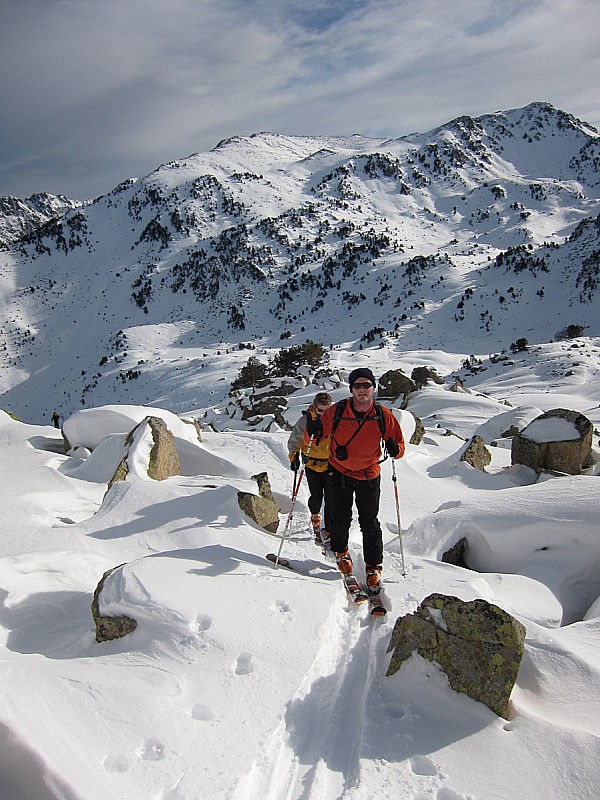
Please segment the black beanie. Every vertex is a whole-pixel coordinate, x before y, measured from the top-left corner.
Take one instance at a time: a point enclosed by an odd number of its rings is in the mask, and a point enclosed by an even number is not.
[[[357,368],[352,371],[349,376],[348,381],[351,389],[353,385],[359,378],[364,378],[370,381],[375,388],[376,384],[376,381],[372,372],[369,368]]]

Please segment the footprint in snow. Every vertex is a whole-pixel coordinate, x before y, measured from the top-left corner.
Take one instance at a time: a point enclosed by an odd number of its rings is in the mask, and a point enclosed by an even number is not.
[[[129,760],[123,755],[116,755],[109,755],[103,760],[102,764],[105,770],[110,773],[124,773],[130,768]]]
[[[285,614],[290,612],[291,608],[288,602],[283,601],[279,601],[274,603],[272,607],[275,611],[281,614]]]
[[[213,719],[214,715],[210,707],[206,705],[201,703],[197,703],[191,708],[190,713],[193,718],[197,720],[204,721],[209,721]]]
[[[249,653],[241,653],[238,657],[236,666],[235,670],[235,674],[240,675],[250,674],[253,670],[252,659],[252,655]]]
[[[138,756],[143,760],[148,761],[157,761],[163,759],[166,754],[166,748],[158,739],[146,739],[139,747],[137,751]]]
[[[199,614],[191,624],[192,630],[198,633],[206,631],[212,626],[212,621],[211,617],[207,615]]]
[[[433,776],[438,774],[438,769],[430,758],[426,756],[416,756],[410,759],[411,767],[414,774],[428,776]]]

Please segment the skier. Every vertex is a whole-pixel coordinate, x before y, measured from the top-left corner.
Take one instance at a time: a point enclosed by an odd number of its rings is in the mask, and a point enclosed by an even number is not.
[[[352,517],[352,506],[355,501],[363,542],[363,551],[368,592],[375,594],[380,591],[383,554],[383,539],[379,520],[381,439],[385,444],[386,453],[393,458],[402,458],[406,449],[401,427],[391,411],[373,400],[376,384],[372,371],[368,368],[357,368],[349,374],[351,397],[335,404],[318,417],[307,420],[305,442],[312,435],[317,442],[322,437],[330,440],[328,479],[331,548],[335,555],[338,568],[343,576],[352,576],[353,564],[348,549],[349,530]]]
[[[60,428],[60,414],[55,410],[52,415],[51,420],[55,428]]]
[[[308,502],[315,544],[327,547],[328,543],[330,527],[330,517],[328,497],[327,472],[329,448],[329,437],[322,438],[317,442],[313,440],[308,458],[305,456],[309,443],[303,440],[307,425],[307,421],[316,419],[333,405],[331,395],[325,392],[320,392],[315,397],[312,403],[307,410],[303,412],[293,428],[288,441],[288,447],[291,469],[297,473],[300,467],[300,457],[305,458],[305,472],[310,494]],[[321,535],[321,509],[324,505],[324,527],[323,539]]]

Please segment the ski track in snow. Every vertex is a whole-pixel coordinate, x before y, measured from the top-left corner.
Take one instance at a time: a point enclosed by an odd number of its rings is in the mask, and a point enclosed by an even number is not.
[[[380,622],[369,618],[366,607],[350,607],[341,591],[340,600],[334,604],[322,629],[321,645],[310,670],[289,703],[283,720],[262,749],[249,773],[234,795],[235,800],[330,800],[343,797],[359,783],[361,755],[364,731],[369,725],[367,706],[379,660],[375,656],[376,644],[383,634]]]

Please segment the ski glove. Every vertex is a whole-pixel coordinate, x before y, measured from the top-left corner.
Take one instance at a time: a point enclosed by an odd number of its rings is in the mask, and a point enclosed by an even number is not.
[[[292,458],[291,459],[291,467],[292,471],[296,472],[299,470],[300,466],[300,458],[299,451],[296,451]]]
[[[306,430],[310,437],[319,437],[322,433],[322,424],[320,418],[312,419],[312,418],[307,420]]]
[[[385,445],[387,453],[394,459],[400,453],[400,448],[397,442],[391,437],[385,440]]]

